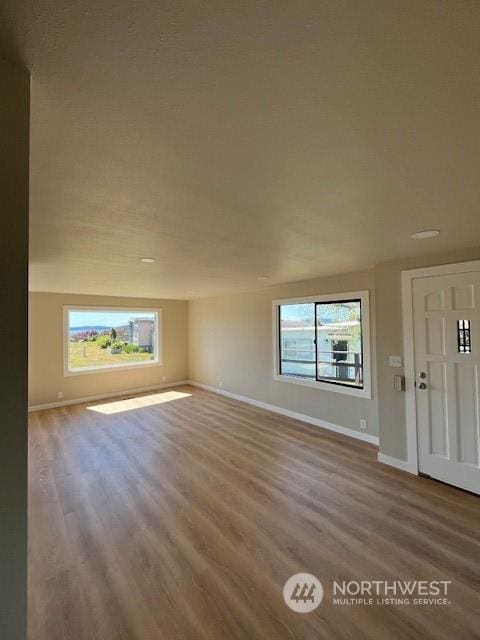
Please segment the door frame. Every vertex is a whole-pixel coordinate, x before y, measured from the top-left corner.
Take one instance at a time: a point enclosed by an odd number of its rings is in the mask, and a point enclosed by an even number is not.
[[[415,385],[414,331],[413,296],[413,284],[415,279],[476,271],[480,271],[480,260],[433,266],[401,271],[403,331],[405,386],[405,403],[407,450],[407,465],[405,470],[418,475],[419,471],[418,460],[417,426]]]

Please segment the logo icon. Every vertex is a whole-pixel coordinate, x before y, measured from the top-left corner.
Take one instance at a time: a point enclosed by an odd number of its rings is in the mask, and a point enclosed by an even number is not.
[[[314,575],[307,573],[299,573],[291,576],[284,584],[283,593],[284,600],[289,608],[298,613],[308,613],[315,610],[319,606],[322,601],[324,593],[322,584]]]

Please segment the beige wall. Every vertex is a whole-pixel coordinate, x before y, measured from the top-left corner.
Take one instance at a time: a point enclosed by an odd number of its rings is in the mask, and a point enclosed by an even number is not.
[[[377,265],[373,271],[314,280],[266,289],[261,292],[192,301],[189,305],[189,370],[191,379],[215,387],[222,381],[224,389],[265,402],[354,429],[358,429],[360,417],[368,420],[368,432],[380,436],[380,452],[401,460],[406,460],[405,394],[393,390],[393,374],[403,373],[403,369],[391,368],[388,361],[389,354],[404,356],[403,345],[401,286],[401,270],[480,259],[480,248],[471,249],[389,262]],[[272,332],[271,303],[272,299],[358,290],[371,289],[372,379],[372,400],[360,399],[334,393],[315,390],[272,380]]]
[[[378,378],[378,404],[380,451],[385,454],[406,461],[405,394],[394,391],[392,378],[393,374],[403,372],[403,370],[389,368],[388,355],[403,355],[403,337],[401,287],[401,272],[408,269],[480,259],[480,249],[473,248],[454,252],[431,255],[427,257],[399,260],[377,265],[375,269],[377,370]]]
[[[345,292],[369,289],[371,293],[372,378],[373,396],[376,384],[375,363],[373,271],[362,272],[273,287],[258,292],[198,300],[189,302],[189,363],[190,379],[215,387],[222,381],[224,389],[242,395],[343,426],[358,430],[360,418],[368,421],[368,434],[378,434],[377,405],[375,397],[370,400],[327,391],[319,390],[273,380],[272,327],[272,299]]]
[[[27,533],[27,325],[28,259],[29,142],[29,75],[25,70],[0,59],[0,216],[3,222],[0,237],[0,335],[2,354],[0,375],[0,638],[22,640],[26,637],[26,587]]]
[[[188,305],[188,338],[187,333],[187,303],[183,301],[163,301],[40,293],[30,294],[30,405],[57,402],[57,391],[63,391],[66,400],[161,384],[164,375],[168,381],[190,379],[215,387],[221,382],[225,390],[343,426],[358,430],[360,418],[368,421],[368,433],[380,436],[380,452],[399,459],[406,460],[405,394],[393,390],[393,375],[404,370],[389,367],[388,355],[404,355],[401,300],[401,270],[412,268],[480,259],[480,249],[468,249],[463,251],[378,264],[373,270],[272,287],[255,292],[191,301]],[[318,390],[272,380],[272,299],[345,292],[369,289],[371,296],[372,400]],[[164,309],[164,367],[157,367],[63,377],[62,343],[58,338],[62,333],[62,308],[63,304],[80,304],[153,307],[160,306]]]
[[[187,351],[187,305],[186,301],[139,299],[47,293],[30,293],[30,331],[29,406],[57,402],[57,391],[63,391],[63,400],[68,400],[123,391],[176,381],[185,380],[188,376]],[[162,308],[163,336],[163,365],[76,375],[63,377],[63,305],[78,305],[140,307]]]

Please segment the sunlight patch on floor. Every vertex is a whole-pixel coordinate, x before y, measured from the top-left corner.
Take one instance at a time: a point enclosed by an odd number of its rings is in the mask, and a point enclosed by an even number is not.
[[[145,396],[136,397],[90,406],[86,409],[108,415],[124,412],[160,404],[189,397],[193,394],[177,391],[168,391]]]

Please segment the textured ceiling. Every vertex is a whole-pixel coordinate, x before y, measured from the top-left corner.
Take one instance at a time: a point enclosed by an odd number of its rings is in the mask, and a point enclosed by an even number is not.
[[[257,276],[270,276],[270,284],[359,269],[387,259],[480,244],[480,2],[300,1],[164,2],[160,1],[2,0],[2,38],[9,53],[17,52],[32,72],[31,184],[31,288],[35,290],[137,296],[189,298],[266,286]],[[443,231],[437,239],[417,243],[408,237],[416,230],[435,227]],[[154,256],[158,262],[148,265],[138,262],[141,256]]]

